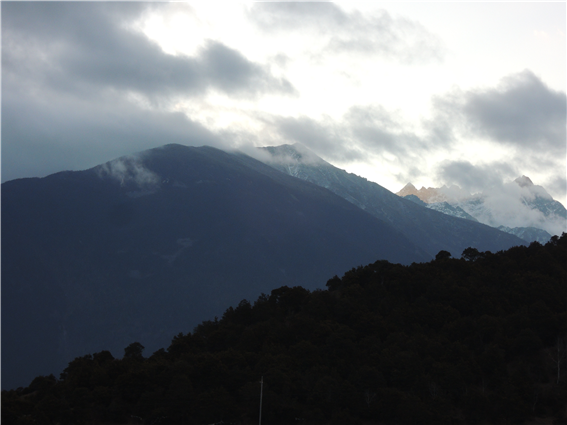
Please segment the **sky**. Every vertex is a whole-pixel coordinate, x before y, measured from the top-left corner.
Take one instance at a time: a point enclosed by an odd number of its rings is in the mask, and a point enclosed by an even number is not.
[[[419,188],[456,184],[471,193],[503,186],[524,174],[566,206],[566,2],[548,3],[426,3],[363,2],[359,3],[251,3],[207,2],[177,3],[57,2],[1,2],[2,45],[1,160],[2,182],[23,177],[42,177],[58,171],[86,169],[119,157],[170,143],[254,151],[253,147],[301,143],[332,164],[397,192],[409,181]]]

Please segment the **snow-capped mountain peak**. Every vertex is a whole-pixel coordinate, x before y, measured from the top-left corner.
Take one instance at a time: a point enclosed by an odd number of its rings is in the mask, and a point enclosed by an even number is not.
[[[402,197],[406,196],[411,195],[417,196],[418,192],[418,191],[415,187],[411,182],[408,182],[397,194]]]
[[[267,147],[263,148],[271,154],[270,161],[273,162],[277,162],[283,165],[288,165],[301,163],[313,165],[314,164],[329,164],[301,143],[296,143],[292,145],[287,144],[276,147]]]
[[[446,202],[451,200],[445,195],[441,189],[421,187],[418,191],[412,183],[408,183],[403,189],[396,193],[399,196],[404,197],[410,195],[416,196],[424,202],[428,204],[440,202]]]
[[[524,175],[520,176],[522,177],[519,177],[513,181],[516,183],[521,187],[527,187],[534,186],[534,185],[530,178]]]
[[[529,177],[523,175],[513,181],[501,185],[488,188],[481,193],[472,196],[455,185],[438,188],[423,188],[418,191],[411,185],[412,190],[408,190],[409,184],[396,194],[403,197],[413,194],[426,203],[427,207],[451,215],[471,219],[464,214],[470,215],[480,222],[517,235],[521,229],[523,237],[532,236],[537,240],[544,238],[548,234],[554,234],[558,235],[567,230],[567,211],[562,204],[554,200],[552,196],[541,186],[534,184]],[[522,230],[522,229],[542,229],[546,232],[536,238],[533,231]]]

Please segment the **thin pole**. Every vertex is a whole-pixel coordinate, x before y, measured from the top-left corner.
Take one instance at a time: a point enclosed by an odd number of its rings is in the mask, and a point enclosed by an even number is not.
[[[262,404],[263,386],[263,376],[262,376],[260,381],[261,385],[260,403],[259,416],[259,425],[261,425],[262,415]]]

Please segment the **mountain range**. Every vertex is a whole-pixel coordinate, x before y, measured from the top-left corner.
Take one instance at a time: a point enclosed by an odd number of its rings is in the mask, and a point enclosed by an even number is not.
[[[522,244],[526,242],[517,239],[511,240],[502,232],[495,232],[491,227],[442,213],[402,198],[381,186],[362,177],[349,173],[334,166],[319,157],[301,144],[261,148],[266,155],[260,157],[263,161],[282,172],[325,188],[338,195],[381,220],[389,224],[427,252],[433,258],[440,250],[447,250],[458,258],[463,250],[471,246],[483,251],[501,251],[508,244]]]
[[[477,194],[472,195],[455,185],[436,188],[424,188],[419,189],[409,183],[396,194],[428,208],[450,215],[480,222],[497,228],[501,230],[515,235],[529,242],[535,241],[546,243],[552,235],[560,235],[567,230],[567,211],[561,203],[553,199],[549,193],[541,186],[535,185],[528,176],[522,176],[511,182],[498,187],[493,187]]]
[[[300,148],[285,146],[258,151],[266,163],[239,152],[226,152],[215,148],[168,145],[110,161],[85,171],[64,171],[42,178],[20,179],[2,183],[2,389],[26,385],[34,376],[59,373],[71,358],[106,349],[118,355],[130,342],[139,341],[150,352],[167,345],[172,335],[187,331],[245,299],[253,299],[282,285],[301,286],[311,290],[323,287],[328,279],[357,266],[381,260],[404,264],[429,261],[442,249],[458,257],[466,247],[496,251],[523,244],[522,239],[485,225],[439,213],[401,198],[376,184],[336,168]]]

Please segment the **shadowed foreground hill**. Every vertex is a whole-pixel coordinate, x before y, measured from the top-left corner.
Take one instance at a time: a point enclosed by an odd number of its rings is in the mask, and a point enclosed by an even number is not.
[[[2,425],[21,423],[143,423],[198,424],[218,422],[231,423],[258,423],[259,379],[264,379],[263,423],[346,424],[510,424],[545,417],[548,423],[565,423],[567,392],[566,356],[567,320],[567,234],[542,246],[537,242],[494,254],[467,248],[459,260],[440,254],[433,262],[404,266],[382,261],[350,270],[342,278],[332,277],[324,291],[284,286],[258,298],[253,305],[245,300],[227,310],[220,320],[202,322],[193,332],[176,336],[167,350],[162,349],[145,359],[139,342],[127,346],[123,359],[115,359],[107,350],[73,360],[57,380],[54,376],[36,377],[28,388],[2,393]]]
[[[195,326],[203,320],[221,314],[229,306],[244,298],[252,299],[281,285],[301,285],[309,289],[323,287],[328,277],[358,265],[381,259],[405,264],[430,260],[429,256],[390,226],[323,188],[286,175],[245,155],[228,153],[214,148],[169,145],[121,158],[85,171],[59,173],[43,178],[13,180],[2,185],[2,388],[17,388],[39,374],[55,373],[76,356],[105,349],[118,355],[125,345],[135,339],[153,351],[166,344],[172,335]]]

